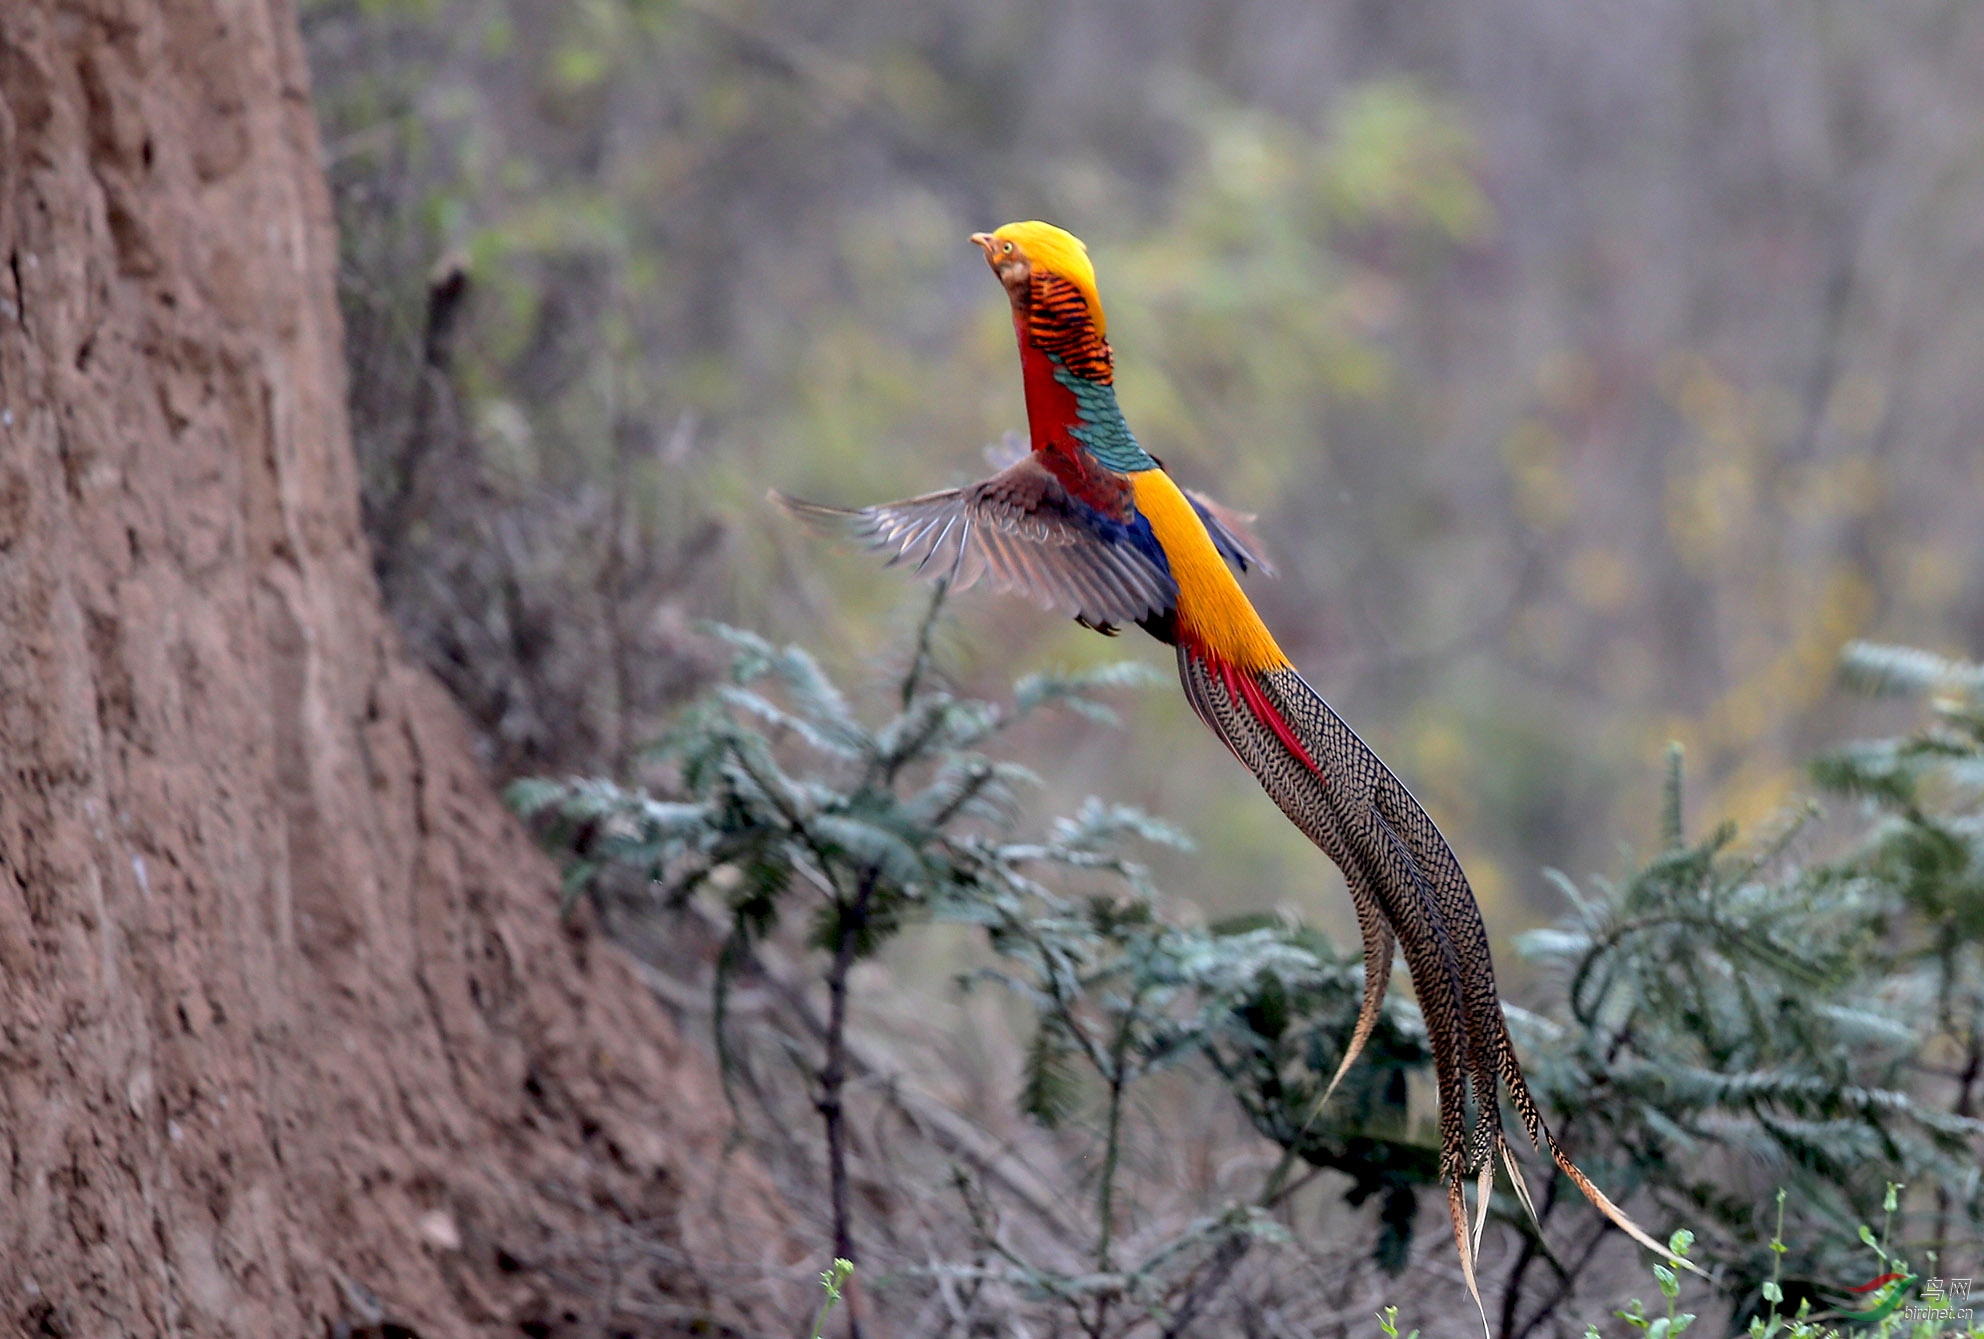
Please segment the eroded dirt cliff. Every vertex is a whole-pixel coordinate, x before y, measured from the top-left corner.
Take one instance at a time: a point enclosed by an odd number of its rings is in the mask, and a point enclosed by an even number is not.
[[[771,1313],[690,1261],[783,1262],[791,1249],[783,1207],[749,1161],[723,1155],[724,1113],[705,1060],[681,1041],[616,950],[555,920],[552,872],[491,794],[442,691],[403,659],[383,618],[359,532],[331,277],[335,258],[296,18],[283,0],[7,1],[0,13],[0,964],[0,1308],[23,1334],[307,1336],[364,1315],[363,1290],[423,1336],[584,1332],[586,1301],[532,1264],[609,1221],[649,1220],[678,1248],[683,1327],[710,1313],[756,1329]]]

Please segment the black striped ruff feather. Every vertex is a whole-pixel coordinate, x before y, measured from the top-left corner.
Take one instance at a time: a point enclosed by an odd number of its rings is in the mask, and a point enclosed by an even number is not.
[[[1031,303],[1027,316],[1031,338],[1036,348],[1059,362],[1071,375],[1102,385],[1113,385],[1113,354],[1110,346],[1097,330],[1092,319],[1086,295],[1071,281],[1045,271],[1036,271],[1031,277]]]

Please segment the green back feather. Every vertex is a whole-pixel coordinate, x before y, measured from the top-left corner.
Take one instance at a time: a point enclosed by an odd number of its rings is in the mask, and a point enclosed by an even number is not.
[[[1119,473],[1133,473],[1158,468],[1158,463],[1143,450],[1131,432],[1120,410],[1113,386],[1085,379],[1071,372],[1056,359],[1054,375],[1075,397],[1082,424],[1071,429],[1072,435],[1104,466]]]

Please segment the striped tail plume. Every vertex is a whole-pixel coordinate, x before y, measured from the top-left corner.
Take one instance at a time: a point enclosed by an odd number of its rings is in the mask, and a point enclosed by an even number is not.
[[[1461,865],[1431,819],[1391,771],[1290,666],[1248,671],[1181,641],[1177,655],[1183,688],[1195,711],[1254,775],[1284,814],[1340,868],[1349,887],[1363,940],[1365,983],[1359,1017],[1342,1060],[1321,1101],[1326,1101],[1373,1033],[1389,978],[1394,942],[1405,956],[1424,1019],[1439,1095],[1442,1170],[1457,1247],[1470,1294],[1481,1309],[1474,1267],[1496,1164],[1501,1161],[1525,1210],[1535,1219],[1531,1196],[1502,1127],[1502,1088],[1533,1146],[1543,1149],[1596,1208],[1639,1244],[1667,1258],[1668,1252],[1604,1196],[1558,1147],[1529,1092],[1502,1012],[1485,925]],[[1469,1224],[1462,1184],[1469,1177],[1478,1179],[1476,1218]]]

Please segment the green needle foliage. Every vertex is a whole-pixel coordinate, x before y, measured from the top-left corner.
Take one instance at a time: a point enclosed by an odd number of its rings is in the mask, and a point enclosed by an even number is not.
[[[1032,779],[1024,767],[990,758],[979,747],[1035,712],[1063,703],[1106,712],[1093,694],[1140,679],[1144,672],[1126,667],[1024,680],[1009,707],[958,698],[932,673],[931,638],[943,601],[941,590],[921,626],[895,695],[899,710],[877,726],[866,724],[810,655],[731,627],[711,630],[734,654],[728,679],[692,706],[654,752],[679,775],[679,796],[665,800],[601,779],[516,782],[509,796],[521,813],[546,817],[553,841],[573,853],[567,887],[583,891],[603,865],[630,868],[644,877],[658,904],[678,906],[704,888],[716,889],[729,909],[730,928],[717,965],[713,1006],[718,1051],[727,1084],[732,1075],[725,1009],[730,983],[753,950],[790,913],[806,918],[808,946],[826,953],[830,1010],[824,1049],[814,1076],[828,1146],[835,1256],[857,1261],[845,1152],[844,1107],[848,983],[853,964],[872,955],[911,919],[956,914],[1033,886],[1039,869],[1113,873],[1135,884],[1141,872],[1113,849],[1127,835],[1170,840],[1169,830],[1132,812],[1092,806],[1041,843],[1002,841],[1018,810],[1018,789]]]
[[[1006,704],[958,697],[932,664],[939,593],[878,713],[858,709],[807,653],[730,628],[712,630],[733,654],[728,678],[685,711],[655,752],[675,779],[663,796],[597,779],[518,782],[511,797],[566,853],[573,897],[611,868],[636,872],[657,909],[703,895],[725,908],[713,1012],[724,1063],[728,984],[781,925],[804,926],[832,1005],[823,1033],[790,1040],[807,1062],[826,1136],[836,1257],[859,1262],[844,1131],[849,969],[911,925],[937,920],[978,927],[990,957],[962,983],[1010,991],[1030,1015],[1019,1107],[1043,1127],[1075,1129],[1095,1142],[1079,1178],[1089,1238],[1071,1255],[1037,1259],[1001,1235],[992,1193],[961,1168],[954,1178],[974,1246],[970,1261],[865,1266],[872,1296],[922,1280],[1071,1317],[1080,1334],[1185,1333],[1255,1248],[1287,1239],[1278,1210],[1293,1187],[1326,1170],[1343,1174],[1351,1203],[1378,1202],[1374,1260],[1394,1273],[1406,1264],[1421,1189],[1437,1180],[1437,1148],[1409,1117],[1408,1091],[1429,1060],[1416,1012],[1393,993],[1373,1040],[1326,1110],[1315,1108],[1358,1013],[1362,966],[1309,929],[1272,917],[1193,925],[1166,915],[1131,848],[1185,839],[1143,812],[1094,800],[1037,828],[1024,817],[1031,772],[994,751],[1001,736],[1036,712],[1063,707],[1107,717],[1100,695],[1149,677],[1132,666],[1022,680]],[[1536,1091],[1579,1160],[1615,1195],[1643,1193],[1700,1234],[1687,1242],[1749,1315],[1811,1315],[1863,1262],[1853,1226],[1872,1220],[1899,1182],[1916,1188],[1893,1217],[1896,1258],[1948,1258],[1984,1226],[1978,1159],[1984,898],[1984,671],[1907,652],[1857,648],[1847,666],[1856,683],[1928,698],[1933,720],[1915,736],[1845,749],[1814,769],[1825,790],[1865,808],[1872,827],[1840,858],[1801,865],[1791,856],[1807,814],[1750,849],[1726,826],[1694,838],[1685,824],[1678,752],[1664,794],[1664,850],[1623,883],[1582,888],[1557,875],[1573,913],[1526,943],[1563,983],[1560,1008],[1512,1015]],[[1140,1142],[1162,1137],[1132,1117],[1151,1078],[1188,1064],[1222,1087],[1283,1157],[1258,1183],[1166,1233],[1134,1232]],[[1575,1198],[1548,1179],[1538,1204],[1548,1238],[1527,1230],[1504,1284],[1503,1332],[1527,1334],[1568,1301],[1601,1236],[1552,1223]],[[1667,1314],[1621,1313],[1636,1330],[1673,1336],[1688,1325],[1670,1270],[1661,1279]],[[1759,1209],[1778,1186],[1789,1188],[1790,1229]]]
[[[1360,1058],[1322,1111],[1316,1106],[1337,1067],[1361,1005],[1362,971],[1356,958],[1343,955],[1314,929],[1243,918],[1218,927],[1225,936],[1263,935],[1298,952],[1272,969],[1210,981],[1205,1055],[1260,1133],[1281,1147],[1285,1157],[1269,1187],[1269,1199],[1278,1199],[1295,1164],[1342,1173],[1350,1179],[1344,1198],[1354,1206],[1376,1197],[1381,1205],[1373,1260],[1391,1275],[1404,1270],[1411,1245],[1420,1189],[1438,1184],[1439,1150],[1409,1119],[1408,1079],[1429,1071],[1431,1056],[1416,1012],[1393,993]]]
[[[1864,1223],[1858,1229],[1858,1240],[1872,1256],[1861,1271],[1896,1275],[1886,1289],[1860,1296],[1854,1304],[1863,1316],[1870,1311],[1884,1313],[1868,1320],[1816,1307],[1811,1297],[1801,1298],[1791,1315],[1781,1313],[1786,1300],[1780,1268],[1761,1284],[1763,1307],[1741,1332],[1751,1339],[1841,1339],[1843,1322],[1868,1339],[1940,1339],[1941,1335],[1971,1339],[1984,1333],[1974,1320],[1975,1308],[1965,1308],[1940,1277],[1917,1292],[1914,1285],[1920,1280],[1902,1255],[1890,1249],[1889,1239],[1902,1187],[1890,1182],[1883,1200],[1884,1230],[1878,1238]],[[1666,1305],[1665,1317],[1649,1316],[1642,1301],[1635,1299],[1617,1315],[1633,1330],[1655,1339],[1670,1339],[1692,1325],[1696,1316],[1676,1311],[1680,1285],[1674,1271],[1662,1265],[1652,1269]],[[1782,1235],[1787,1192],[1777,1191],[1775,1230],[1768,1247],[1779,1261],[1790,1251]],[[1669,1243],[1675,1255],[1686,1256],[1693,1235],[1682,1230]],[[1585,1339],[1603,1339],[1596,1326],[1587,1326]],[[1905,1298],[1914,1298],[1913,1304],[1881,1305]],[[1849,1296],[1844,1287],[1835,1284],[1837,1296]]]
[[[1105,1137],[1097,1216],[1105,1226],[1113,1221],[1113,1175],[1119,1163],[1123,1109],[1130,1087],[1157,1072],[1189,1061],[1204,1062],[1260,1131],[1287,1154],[1253,1198],[1257,1210],[1279,1201],[1293,1160],[1347,1173],[1351,1204],[1385,1195],[1374,1256],[1395,1273],[1410,1245],[1416,1189],[1438,1179],[1438,1146],[1412,1140],[1407,1121],[1406,1077],[1431,1059],[1416,1019],[1402,1005],[1387,1011],[1361,1065],[1319,1117],[1315,1105],[1352,1029],[1361,997],[1361,969],[1313,931],[1280,921],[1240,920],[1208,928],[1180,925],[1161,916],[1140,886],[1132,898],[1072,897],[1035,884],[970,907],[967,917],[984,926],[1001,964],[978,972],[972,981],[997,981],[1028,1003],[1036,1019],[1021,1101],[1028,1113],[1049,1126],[1065,1122],[1094,1095]],[[1252,1214],[1205,1227],[1211,1235],[1264,1231],[1265,1221]],[[1098,1270],[1113,1268],[1106,1230],[1098,1248]],[[1061,827],[1062,837],[1085,841],[1085,823]],[[1121,817],[1110,811],[1091,811],[1090,822]]]
[[[1020,810],[1020,791],[1034,782],[1026,767],[987,756],[980,748],[1037,711],[1061,704],[1106,713],[1096,694],[1145,680],[1141,666],[1111,666],[1078,674],[1033,676],[1019,684],[1009,707],[955,697],[931,670],[930,638],[939,605],[933,604],[895,694],[900,710],[877,726],[865,723],[809,653],[727,626],[709,630],[733,652],[728,679],[687,709],[652,755],[677,770],[677,795],[664,799],[599,778],[518,781],[508,795],[520,813],[545,819],[551,843],[568,851],[567,888],[577,895],[606,866],[630,867],[646,877],[659,904],[678,905],[705,888],[719,891],[730,913],[730,931],[718,975],[719,997],[745,954],[792,912],[806,917],[811,947],[865,959],[913,918],[962,914],[1032,882],[1044,866],[1141,879],[1141,870],[1113,849],[1126,836],[1178,842],[1177,833],[1132,811],[1093,805],[1039,842],[1002,842]]]
[[[1752,1307],[1768,1300],[1786,1263],[1796,1290],[1842,1279],[1858,1267],[1853,1225],[1872,1219],[1897,1182],[1920,1188],[1902,1216],[1915,1249],[1933,1253],[1977,1237],[1984,1215],[1980,1184],[1980,924],[1984,924],[1984,670],[1908,651],[1857,646],[1846,657],[1851,683],[1929,699],[1932,723],[1909,738],[1854,746],[1822,760],[1813,770],[1823,789],[1871,809],[1873,830],[1842,859],[1802,866],[1787,857],[1805,814],[1760,849],[1741,850],[1730,826],[1690,840],[1682,823],[1680,755],[1672,754],[1665,806],[1665,850],[1623,884],[1584,891],[1557,875],[1575,910],[1558,928],[1527,937],[1527,951],[1555,966],[1566,987],[1562,1021],[1527,1019],[1533,1081],[1620,1190],[1643,1187],[1679,1218],[1701,1226],[1703,1250]],[[1784,1235],[1760,1219],[1758,1173],[1790,1189],[1798,1240],[1812,1243],[1784,1260]]]
[[[834,1005],[813,1080],[827,1129],[837,1256],[858,1261],[838,1136],[848,968],[915,922],[938,920],[981,927],[993,961],[962,984],[999,984],[1029,1006],[1033,1022],[1019,1106],[1042,1125],[1092,1127],[1103,1153],[1087,1187],[1095,1230],[1079,1274],[1021,1258],[983,1232],[980,1263],[947,1272],[1074,1309],[1088,1334],[1114,1333],[1155,1316],[1188,1322],[1256,1241],[1281,1235],[1270,1214],[1297,1162],[1349,1173],[1351,1202],[1382,1197],[1377,1259],[1395,1271],[1407,1256],[1417,1189],[1437,1176],[1437,1148],[1410,1138],[1406,1078],[1429,1060],[1415,1014],[1404,1004],[1390,1006],[1363,1063],[1320,1117],[1314,1106],[1357,1016],[1362,967],[1311,931],[1272,919],[1193,927],[1163,915],[1130,843],[1184,844],[1180,833],[1134,809],[1093,800],[1035,833],[1020,832],[1028,769],[988,752],[995,740],[1035,712],[1062,707],[1108,717],[1099,694],[1149,679],[1136,665],[1024,679],[1004,705],[955,696],[932,666],[931,642],[942,594],[921,626],[882,720],[870,724],[808,654],[733,628],[711,629],[733,652],[728,679],[691,706],[655,751],[678,779],[666,798],[597,778],[517,782],[509,796],[566,853],[569,896],[582,896],[609,867],[636,872],[659,908],[705,893],[720,897],[729,917],[712,1010],[728,1075],[725,994],[756,947],[791,917],[802,918]],[[1202,1063],[1286,1156],[1258,1190],[1120,1259],[1132,1096],[1148,1078],[1185,1063]],[[967,1212],[984,1207],[963,1177]]]
[[[1897,958],[1932,966],[1938,1026],[1976,1055],[1980,982],[1976,955],[1984,941],[1984,666],[1952,661],[1910,649],[1859,644],[1849,649],[1843,664],[1848,680],[1870,694],[1924,699],[1932,712],[1929,726],[1912,736],[1851,746],[1819,761],[1813,769],[1817,781],[1834,793],[1863,800],[1879,817],[1873,834],[1845,869],[1883,888],[1893,901]]]

